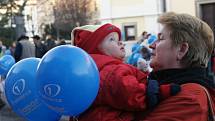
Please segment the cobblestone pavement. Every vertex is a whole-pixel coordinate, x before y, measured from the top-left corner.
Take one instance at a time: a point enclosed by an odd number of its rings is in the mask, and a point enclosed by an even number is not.
[[[0,110],[0,121],[27,121],[25,120],[24,119],[13,112],[7,104],[6,106],[5,106],[1,109]],[[63,116],[60,121],[69,121],[68,117]]]

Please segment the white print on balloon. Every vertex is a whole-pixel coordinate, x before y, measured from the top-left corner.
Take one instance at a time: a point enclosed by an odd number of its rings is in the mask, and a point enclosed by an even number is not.
[[[5,70],[7,69],[8,68],[4,66],[6,65],[0,64],[0,69],[1,67],[4,71]]]
[[[53,97],[57,96],[60,92],[61,90],[60,86],[56,84],[48,84],[44,86],[44,91],[46,96]]]
[[[16,81],[13,86],[12,91],[14,95],[21,95],[23,92],[25,88],[25,80],[24,79],[20,79]]]
[[[8,61],[4,62],[4,65],[10,65],[11,61],[12,60],[6,60]]]
[[[28,104],[24,106],[26,107],[24,107],[21,109],[20,109],[23,114],[26,115],[27,115],[38,108],[41,104],[41,102],[37,99],[32,100],[31,102],[27,103]]]
[[[59,107],[48,105],[49,108],[55,111],[63,113],[64,111],[65,113],[65,109],[61,107]]]
[[[15,105],[21,101],[25,100],[25,98],[29,96],[29,94],[30,96],[32,92],[30,91],[32,90],[28,90],[24,92],[22,92],[24,93],[11,102],[14,106]]]

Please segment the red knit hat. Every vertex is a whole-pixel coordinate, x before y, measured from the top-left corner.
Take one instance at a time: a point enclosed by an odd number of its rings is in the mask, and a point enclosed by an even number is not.
[[[112,32],[117,32],[119,36],[119,40],[121,40],[121,33],[119,28],[111,24],[105,24],[101,26],[95,25],[88,25],[80,27],[74,28],[71,34],[71,36],[72,44],[83,49],[87,52],[91,54],[95,54],[102,53],[97,49],[98,45],[102,42],[107,35]]]

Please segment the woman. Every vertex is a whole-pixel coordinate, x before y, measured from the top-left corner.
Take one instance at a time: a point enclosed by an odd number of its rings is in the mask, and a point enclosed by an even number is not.
[[[158,22],[162,25],[162,29],[158,40],[149,47],[152,49],[152,56],[150,64],[154,71],[149,74],[149,79],[159,80],[160,84],[176,83],[181,85],[181,91],[175,96],[173,96],[163,101],[152,111],[148,114],[142,119],[149,121],[207,121],[209,113],[208,100],[206,93],[204,90],[205,87],[210,94],[212,101],[213,106],[211,110],[215,110],[215,88],[213,79],[208,77],[206,72],[206,68],[211,55],[214,48],[214,37],[213,32],[209,26],[204,22],[197,18],[186,14],[178,14],[170,12],[162,15],[158,18]]]

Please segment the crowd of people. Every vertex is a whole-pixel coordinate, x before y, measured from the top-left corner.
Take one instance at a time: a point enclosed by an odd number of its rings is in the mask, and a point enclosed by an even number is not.
[[[100,86],[98,94],[93,104],[84,112],[78,116],[70,118],[70,121],[151,121],[208,121],[206,120],[214,121],[215,101],[215,85],[214,78],[208,74],[208,65],[214,50],[214,37],[212,29],[203,21],[197,18],[187,14],[179,14],[171,12],[167,12],[158,17],[158,22],[161,26],[161,30],[157,36],[150,34],[145,31],[142,34],[140,39],[132,46],[132,53],[128,59],[124,62],[125,54],[125,46],[121,40],[121,32],[119,28],[113,24],[95,25],[87,25],[74,28],[71,34],[71,44],[78,47],[86,51],[94,60],[98,68],[100,76]],[[32,57],[36,57],[41,58],[47,51],[56,46],[66,44],[62,39],[57,45],[51,36],[47,36],[46,41],[42,44],[40,36],[36,35],[32,38],[34,43],[29,42],[29,37],[25,36],[21,36],[17,41],[10,49],[11,55],[13,55],[17,62],[23,58]],[[0,53],[7,50],[0,41]]]
[[[47,35],[45,41],[42,41],[41,37],[39,35],[35,35],[32,37],[31,38],[29,37],[25,35],[21,35],[16,41],[12,42],[11,46],[7,48],[7,47],[3,45],[2,41],[0,41],[0,57],[6,54],[7,56],[7,54],[11,55],[15,58],[16,62],[17,62],[22,59],[30,57],[35,57],[40,58],[48,51],[53,48],[57,46],[66,44],[65,40],[64,39],[60,39],[57,41],[54,40],[51,35]],[[30,41],[30,39],[34,40],[32,41]]]

